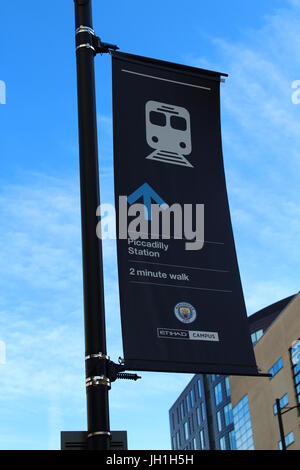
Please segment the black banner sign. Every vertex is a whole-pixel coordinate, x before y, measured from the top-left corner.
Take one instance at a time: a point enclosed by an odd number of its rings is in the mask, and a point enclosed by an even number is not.
[[[128,370],[256,375],[257,369],[250,337],[231,224],[223,165],[220,123],[220,73],[198,69],[122,53],[113,53],[114,170],[118,236],[117,247],[122,326],[125,363]],[[138,221],[133,217],[138,214],[135,204],[144,204],[144,214]],[[158,217],[153,204],[161,211]],[[166,236],[170,222],[170,237]]]

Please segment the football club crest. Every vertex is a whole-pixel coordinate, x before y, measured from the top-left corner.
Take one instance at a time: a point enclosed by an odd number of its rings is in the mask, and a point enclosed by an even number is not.
[[[196,319],[197,315],[196,309],[190,304],[185,302],[180,302],[182,303],[179,303],[175,306],[174,311],[176,318],[181,322],[187,324],[193,323]]]

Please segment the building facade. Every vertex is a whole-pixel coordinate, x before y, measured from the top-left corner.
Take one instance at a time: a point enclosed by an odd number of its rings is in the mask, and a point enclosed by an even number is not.
[[[196,375],[184,390],[169,411],[172,447],[173,450],[185,449],[186,450],[203,450],[216,449],[218,450],[235,449],[235,441],[232,408],[230,398],[230,386],[228,377],[217,375]]]
[[[257,363],[262,371],[266,371],[271,374],[271,378],[239,377],[230,377],[232,403],[237,446],[238,450],[250,449],[261,450],[282,450],[282,443],[280,437],[276,403],[276,399],[280,399],[280,404],[286,445],[288,450],[300,450],[300,444],[300,314],[300,294],[297,294],[286,306],[266,330],[264,334],[256,343],[254,349]]]
[[[249,450],[254,448],[252,429],[247,396],[241,400],[238,407],[232,409],[229,377],[218,375],[196,375],[182,392],[169,411],[172,450],[182,449],[191,450],[235,450],[246,446]],[[276,319],[295,297],[291,296],[261,310],[249,318],[249,327],[253,345],[257,344]]]

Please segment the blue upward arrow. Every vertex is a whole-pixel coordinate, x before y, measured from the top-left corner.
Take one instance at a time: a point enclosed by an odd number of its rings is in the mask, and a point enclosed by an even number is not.
[[[129,195],[127,200],[130,205],[134,203],[141,198],[143,198],[143,203],[147,210],[147,213],[145,213],[145,217],[147,220],[151,220],[152,214],[151,206],[152,200],[156,203],[160,205],[163,209],[167,209],[169,206],[165,202],[148,183],[145,183],[139,187],[139,188]]]

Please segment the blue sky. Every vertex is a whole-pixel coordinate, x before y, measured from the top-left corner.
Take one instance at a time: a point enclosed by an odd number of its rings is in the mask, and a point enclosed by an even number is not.
[[[1,14],[0,47],[0,79],[6,82],[8,103],[0,106],[0,244],[0,340],[6,343],[6,364],[0,364],[0,449],[59,449],[60,430],[86,430],[84,375],[83,318],[77,129],[77,114],[73,4],[72,0],[37,1],[0,0]],[[228,72],[230,77],[222,87],[222,117],[224,157],[233,224],[243,286],[249,314],[299,290],[300,236],[299,173],[300,169],[300,106],[291,104],[292,82],[299,79],[300,51],[300,2],[296,0],[217,0],[157,1],[146,2],[117,0],[112,3],[94,0],[94,28],[105,41],[117,43],[123,51]],[[142,373],[143,379],[136,384],[120,381],[114,384],[110,397],[111,429],[128,430],[129,447],[137,449],[170,449],[168,410],[191,377],[187,375]],[[111,73],[109,57],[99,55],[96,59],[97,107],[99,118],[99,141],[102,202],[113,202],[112,175]],[[104,241],[104,259],[108,347],[110,356],[116,360],[122,352],[117,286],[115,245],[113,241]]]

